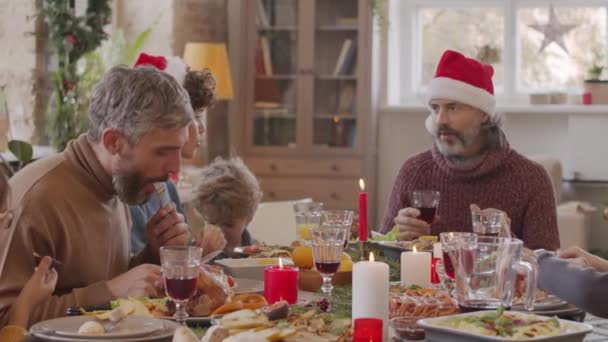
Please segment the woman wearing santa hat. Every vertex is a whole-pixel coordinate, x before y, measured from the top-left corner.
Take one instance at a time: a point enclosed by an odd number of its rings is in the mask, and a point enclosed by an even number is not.
[[[189,159],[193,157],[197,148],[201,145],[201,139],[205,130],[203,120],[203,112],[214,103],[216,82],[209,69],[198,71],[190,70],[180,57],[173,57],[153,56],[141,52],[133,67],[149,65],[155,67],[171,75],[185,88],[188,93],[194,113],[194,118],[188,128],[188,139],[181,151],[182,157]],[[145,203],[138,206],[129,206],[132,219],[131,246],[131,252],[136,254],[143,249],[146,243],[146,227],[154,224],[162,219],[155,220],[155,214],[163,207],[169,206],[170,210],[175,209],[182,217],[185,211],[179,198],[176,188],[172,181],[167,181],[165,184],[166,192],[158,194],[161,198],[154,196]],[[199,242],[205,254],[224,248],[226,241],[222,232],[217,229],[205,229],[204,236]]]

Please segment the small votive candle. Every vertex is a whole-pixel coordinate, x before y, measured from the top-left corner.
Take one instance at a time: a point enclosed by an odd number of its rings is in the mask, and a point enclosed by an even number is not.
[[[298,295],[298,276],[299,272],[298,268],[290,266],[283,266],[281,257],[279,260],[279,266],[273,266],[267,267],[264,271],[264,295],[269,304],[273,304],[279,301],[284,300],[291,304],[297,303]]]
[[[354,327],[353,342],[383,342],[383,320],[374,318],[359,318],[354,320]]]
[[[425,252],[417,252],[415,245],[412,252],[401,252],[401,283],[405,286],[417,285],[423,287],[428,287],[431,280],[431,253]]]

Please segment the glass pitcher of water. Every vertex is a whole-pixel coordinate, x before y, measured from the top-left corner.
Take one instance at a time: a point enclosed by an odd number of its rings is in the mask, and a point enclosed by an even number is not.
[[[525,309],[533,310],[534,295],[537,279],[537,265],[534,259],[523,254],[523,242],[517,239],[476,235],[473,239],[458,239],[451,244],[453,256],[452,260],[455,271],[456,297],[461,307],[466,310],[496,309],[501,305],[507,308],[511,306],[514,298],[517,274],[521,273],[526,275],[526,288]]]

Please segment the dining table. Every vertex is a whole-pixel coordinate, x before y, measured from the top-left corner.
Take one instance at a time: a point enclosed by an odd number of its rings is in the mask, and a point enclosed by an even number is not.
[[[593,326],[593,331],[585,337],[584,342],[608,342],[608,318],[601,318],[581,311],[569,317],[562,317],[587,323]],[[308,301],[318,299],[319,295],[318,293],[303,291],[299,291],[298,295],[300,301]],[[394,334],[389,329],[389,335],[387,341],[396,342],[399,340],[393,339]],[[42,342],[42,340],[33,337],[29,337],[25,342]],[[159,339],[158,342],[171,341],[171,339]],[[404,342],[410,342],[407,340],[400,340]]]
[[[604,318],[600,318],[589,314],[586,314],[584,321],[585,322],[593,326],[593,331],[585,337],[584,342],[608,342],[608,319]],[[41,340],[31,337],[27,339],[26,338],[26,342],[41,342]],[[304,297],[314,297],[310,294],[305,292]],[[160,339],[159,341],[171,341],[171,339]],[[389,338],[387,341],[391,341]],[[404,342],[408,342],[405,339]],[[388,333],[392,336],[390,332]]]

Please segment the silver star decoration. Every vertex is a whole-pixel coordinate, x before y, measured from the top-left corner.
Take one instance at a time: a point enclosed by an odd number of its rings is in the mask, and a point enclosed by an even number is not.
[[[549,11],[549,19],[547,23],[542,25],[538,24],[529,25],[529,27],[539,32],[544,34],[544,38],[541,45],[539,52],[540,53],[549,45],[554,42],[560,46],[565,52],[569,54],[569,52],[564,42],[563,37],[564,35],[576,27],[578,25],[566,24],[561,24],[558,20],[554,7],[550,4]]]

